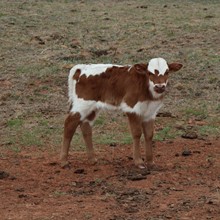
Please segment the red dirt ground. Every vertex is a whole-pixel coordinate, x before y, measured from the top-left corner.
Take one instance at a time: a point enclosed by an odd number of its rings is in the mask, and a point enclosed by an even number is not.
[[[172,219],[188,220],[195,219],[220,219],[220,140],[196,140],[180,139],[174,141],[156,142],[154,147],[155,161],[159,168],[149,171],[136,169],[131,158],[132,150],[130,146],[100,146],[101,150],[97,153],[98,163],[92,166],[87,161],[85,152],[77,152],[71,151],[70,158],[71,165],[69,169],[61,169],[58,162],[58,152],[51,153],[33,147],[17,153],[6,150],[1,151],[0,182],[0,207],[1,219],[20,219],[25,220],[33,219],[37,220],[50,219],[106,219],[110,220],[137,219],[141,220]]]

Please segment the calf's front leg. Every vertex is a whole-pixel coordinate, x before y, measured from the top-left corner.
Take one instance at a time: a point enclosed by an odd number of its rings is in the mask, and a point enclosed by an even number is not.
[[[152,119],[153,120],[143,122],[142,124],[143,132],[145,140],[145,159],[147,166],[151,168],[153,165],[154,164],[153,160],[153,156],[152,141],[154,133],[154,120]]]
[[[142,120],[141,120],[140,116],[137,115],[133,113],[128,113],[127,115],[128,117],[130,128],[133,140],[133,157],[135,165],[142,169],[145,168],[144,163],[141,157],[140,146],[140,140],[142,133],[142,128],[141,124]]]

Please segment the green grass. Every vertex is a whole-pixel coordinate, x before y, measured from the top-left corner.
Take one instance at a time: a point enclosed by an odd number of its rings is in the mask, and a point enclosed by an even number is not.
[[[28,146],[26,147],[32,146],[34,146],[38,147],[43,145],[42,139],[40,138],[39,131],[37,130],[33,130],[31,131],[27,131],[23,132],[20,138],[20,141],[23,146]]]
[[[24,121],[23,119],[17,118],[13,118],[15,119],[11,119],[7,121],[7,126],[11,128],[18,129],[23,125]]]
[[[204,105],[201,107],[196,106],[194,107],[188,107],[184,112],[184,113],[187,117],[191,117],[194,116],[201,119],[206,119],[208,116],[208,112],[207,107],[208,106]]]
[[[104,116],[100,116],[95,120],[94,127],[98,126],[96,127],[99,127],[105,124],[106,122],[106,120]]]
[[[163,129],[156,132],[154,136],[154,140],[158,141],[162,141],[170,139],[175,139],[175,138],[180,136],[181,134],[181,132],[172,127],[168,125],[169,126],[164,127]]]
[[[209,125],[206,125],[198,127],[198,131],[200,135],[204,135],[213,136],[211,137],[219,136],[220,134],[220,128],[219,126]]]
[[[19,151],[23,147],[31,147],[48,148],[48,146],[51,146],[51,148],[55,148],[59,146],[60,148],[62,141],[62,137],[63,133],[62,124],[61,124],[50,119],[44,119],[41,114],[36,114],[36,116],[29,119],[17,118],[11,119],[7,121],[7,125],[9,132],[8,134],[4,136],[3,141],[6,145],[6,147],[12,150],[13,151]]]
[[[57,190],[53,192],[53,194],[55,197],[59,197],[67,195],[67,193],[62,191]]]

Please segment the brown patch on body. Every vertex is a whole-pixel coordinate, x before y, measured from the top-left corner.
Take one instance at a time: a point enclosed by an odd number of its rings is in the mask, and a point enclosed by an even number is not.
[[[87,116],[87,118],[89,121],[93,121],[95,119],[96,113],[97,112],[93,111]]]
[[[149,93],[148,86],[149,82],[147,74],[139,74],[133,66],[129,71],[127,70],[131,67],[125,66],[127,67],[120,67],[114,66],[109,68],[104,72],[98,75],[92,75],[88,76],[88,77],[84,74],[80,76],[78,81],[76,84],[76,93],[79,98],[83,98],[85,100],[91,100],[104,102],[115,106],[119,106],[122,101],[131,107],[133,107],[139,101],[152,100],[152,96]]]

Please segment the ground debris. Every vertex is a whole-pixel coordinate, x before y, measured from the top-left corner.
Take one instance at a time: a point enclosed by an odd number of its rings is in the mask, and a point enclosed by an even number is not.
[[[182,156],[188,156],[192,155],[192,152],[189,150],[185,150],[182,152]]]
[[[79,174],[86,174],[85,170],[82,168],[78,168],[80,169],[76,169],[74,172],[74,173]]]
[[[197,133],[193,131],[187,131],[186,133],[182,134],[182,136],[180,137],[187,139],[197,139],[198,137]]]
[[[143,180],[147,178],[146,176],[150,174],[151,172],[147,169],[141,169],[137,168],[139,169],[133,169],[128,171],[126,170],[127,171],[122,171],[119,175],[119,176],[124,177],[128,180],[134,181],[138,181]]]
[[[9,177],[10,176],[9,173],[8,173],[4,171],[0,171],[0,179],[4,179]]]

